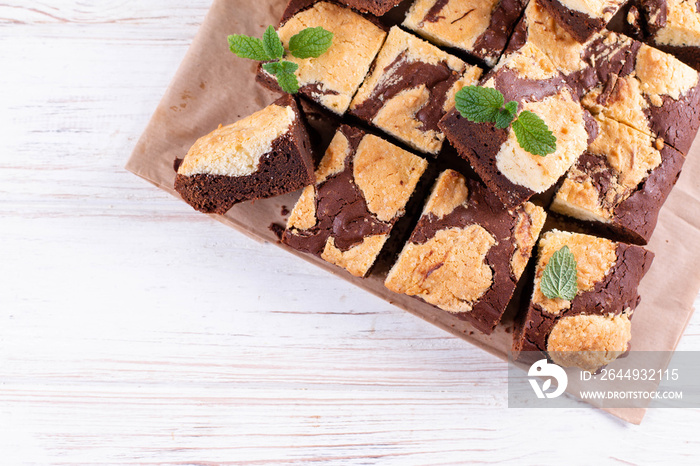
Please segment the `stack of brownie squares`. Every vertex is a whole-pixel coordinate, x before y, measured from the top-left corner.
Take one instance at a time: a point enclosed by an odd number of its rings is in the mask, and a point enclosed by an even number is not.
[[[503,319],[522,277],[528,277],[530,297],[523,307],[513,338],[513,352],[538,351],[560,364],[595,371],[627,350],[631,337],[631,319],[639,301],[638,286],[654,257],[645,247],[653,232],[660,210],[675,183],[700,125],[700,81],[692,57],[700,28],[677,18],[685,11],[678,1],[664,1],[666,16],[659,24],[634,19],[652,13],[650,3],[615,0],[413,0],[397,7],[399,0],[290,0],[276,30],[284,45],[303,28],[320,26],[334,34],[331,48],[318,58],[296,59],[299,97],[286,95],[265,109],[201,138],[177,165],[176,189],[195,209],[223,215],[233,204],[301,190],[280,241],[289,247],[319,257],[357,277],[378,276],[392,292],[409,295],[469,323],[479,331],[490,335]],[[456,94],[467,85],[496,89],[520,111],[528,110],[541,117],[556,139],[556,150],[544,157],[522,149],[512,128],[469,121],[455,107]],[[567,245],[577,263],[577,291],[573,300],[546,297],[539,284],[553,254]],[[304,109],[310,106],[338,121],[329,142],[317,155]],[[256,80],[265,87],[282,93],[276,79],[260,66]],[[571,218],[577,232],[560,230],[546,220]],[[380,256],[387,267],[374,268]]]

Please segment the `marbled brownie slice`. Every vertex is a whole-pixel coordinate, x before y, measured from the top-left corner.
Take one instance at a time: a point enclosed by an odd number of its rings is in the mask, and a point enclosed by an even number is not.
[[[661,141],[628,126],[604,117],[596,117],[599,131],[597,137],[568,173],[562,185],[557,192],[551,206],[553,211],[587,221],[596,222],[608,227],[631,242],[646,244],[655,228],[659,211],[678,178],[685,159],[684,155]]]
[[[595,34],[585,43],[581,43],[557,22],[548,10],[544,8],[536,1],[530,1],[522,18],[516,26],[508,46],[506,53],[511,53],[521,48],[527,44],[531,44],[543,51],[561,73],[579,98],[583,96],[595,88],[608,82],[613,76],[622,73],[627,75],[630,71],[622,71],[623,67],[628,66],[628,56],[635,52],[635,41],[626,36],[605,30]]]
[[[208,213],[224,214],[235,204],[243,201],[270,197],[294,191],[313,183],[313,163],[308,135],[295,101],[288,94],[265,108],[233,124],[219,128],[196,141],[182,161],[176,161],[177,173],[174,186],[184,200],[197,210]]]
[[[628,0],[532,0],[539,1],[574,38],[580,42],[585,42],[595,33],[602,30],[620,8]]]
[[[535,1],[530,1],[522,19],[516,27],[508,49],[509,53],[530,44],[543,51],[564,76],[567,82],[581,99],[583,106],[595,114],[601,113],[656,137],[662,138],[664,142],[686,154],[700,125],[700,95],[697,72],[670,55],[622,35],[607,31],[594,34],[587,43],[579,43],[557,23],[549,12]]]
[[[337,0],[340,2],[362,12],[367,12],[377,16],[381,16],[383,15],[403,1],[404,0]]]
[[[627,350],[631,335],[631,317],[640,299],[637,291],[639,283],[651,264],[654,254],[639,246],[618,243],[594,236],[553,230],[544,234],[539,242],[534,288],[530,304],[521,327],[515,331],[513,347],[516,358],[521,351],[546,351],[554,362],[564,367],[578,367],[592,372],[609,363]],[[577,278],[578,292],[572,301],[547,298],[540,289],[540,282],[546,266],[553,254],[567,245],[577,262]]]
[[[387,239],[394,224],[404,213],[404,209],[427,165],[425,160],[393,145],[378,137],[365,133],[358,129],[344,125],[338,130],[316,172],[316,184],[305,188],[290,215],[282,242],[300,251],[316,255],[329,262],[345,269],[355,276],[363,276],[367,274]]]
[[[454,96],[463,86],[476,84],[481,75],[481,69],[466,64],[461,60],[442,51],[436,47],[394,26],[390,31],[371,72],[351,103],[350,113],[372,124],[416,149],[431,154],[437,154],[443,145],[444,135],[438,128],[438,122],[454,105]]]
[[[317,58],[301,59],[289,56],[284,59],[296,63],[299,67],[296,72],[300,87],[299,92],[337,114],[341,115],[345,113],[355,93],[363,81],[386,36],[386,31],[374,22],[351,10],[333,3],[323,1],[315,3],[303,0],[292,0],[286,10],[277,32],[286,49],[290,38],[304,29],[311,27],[322,27],[334,34],[332,45],[324,54]],[[274,76],[259,67],[257,77],[260,82],[270,89],[281,91]]]
[[[496,88],[505,96],[505,100],[518,102],[520,111],[529,110],[541,117],[557,139],[555,152],[546,156],[534,155],[524,150],[519,144],[512,129],[499,129],[492,123],[475,123],[463,118],[455,108],[441,120],[439,126],[462,157],[466,158],[486,185],[509,207],[522,203],[536,193],[542,193],[555,184],[586,149],[588,138],[585,113],[573,92],[545,54],[531,44],[527,44],[517,51],[506,56],[482,81],[482,86]]]
[[[471,323],[480,331],[490,334],[504,313],[545,221],[546,215],[543,209],[529,202],[512,209],[505,209],[499,200],[477,181],[468,180],[454,170],[446,170],[439,176],[418,223],[386,279],[385,284],[392,291],[417,297]]]
[[[628,60],[618,75],[614,75],[609,81],[594,89],[582,99],[582,104],[594,114],[600,113],[650,135],[686,154],[690,147],[700,126],[700,86],[698,72],[670,55],[647,45],[636,42],[632,54],[628,56]]]
[[[438,45],[458,48],[485,62],[490,67],[495,65],[506,46],[513,28],[520,17],[528,0],[416,0],[407,14],[403,25]]]
[[[675,56],[696,70],[700,70],[700,2],[685,0],[635,0],[630,3],[630,7],[626,14],[626,18],[632,28],[631,33],[641,40]]]

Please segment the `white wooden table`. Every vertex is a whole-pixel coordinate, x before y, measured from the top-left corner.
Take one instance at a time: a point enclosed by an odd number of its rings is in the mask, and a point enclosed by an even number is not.
[[[217,464],[221,463],[436,464],[503,461],[518,464],[589,464],[602,460],[623,463],[668,462],[698,464],[700,410],[651,410],[641,426],[630,426],[594,409],[527,410],[507,409],[506,364],[458,339],[273,247],[256,243],[210,219],[123,170],[123,166],[209,7],[210,0],[0,0],[0,435],[0,464],[119,464],[128,463]],[[680,348],[700,350],[700,315],[694,316]]]

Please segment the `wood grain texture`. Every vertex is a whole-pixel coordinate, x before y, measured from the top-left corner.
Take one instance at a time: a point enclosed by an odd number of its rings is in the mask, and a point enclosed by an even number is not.
[[[4,64],[0,79],[0,326],[0,450],[3,464],[456,464],[470,462],[526,464],[656,463],[695,464],[700,450],[700,410],[650,410],[642,426],[630,426],[593,409],[525,410],[507,409],[506,365],[501,361],[269,245],[258,244],[198,213],[122,169],[123,165],[177,67],[211,2],[204,0],[14,1],[0,1],[0,53]],[[694,316],[679,349],[700,350],[700,316]]]

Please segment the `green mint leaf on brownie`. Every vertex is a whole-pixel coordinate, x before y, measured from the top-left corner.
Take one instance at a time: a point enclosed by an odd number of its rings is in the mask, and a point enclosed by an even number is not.
[[[289,45],[289,51],[294,57],[302,59],[309,58],[317,58],[328,50],[332,44],[333,34],[319,26],[314,28],[306,28],[290,38]]]
[[[281,89],[285,92],[292,94],[296,93],[299,89],[299,85],[298,80],[295,74],[290,72],[288,73],[283,72],[276,75],[278,83]]]
[[[264,33],[262,41],[264,50],[268,56],[272,59],[281,59],[284,54],[284,47],[277,33],[273,27],[269,26]]]
[[[513,130],[520,146],[526,151],[534,155],[545,156],[556,151],[556,138],[543,120],[535,114],[529,111],[522,111],[512,125]]]
[[[281,71],[287,73],[294,73],[300,67],[295,63],[287,61],[281,61],[279,62]]]
[[[508,128],[513,120],[515,116],[509,109],[505,108],[506,109],[500,109],[497,113],[495,119],[495,124],[497,128],[502,129]]]
[[[264,70],[268,73],[274,76],[277,76],[280,72],[280,66],[279,62],[270,62],[268,63],[263,63],[262,66],[263,70]]]
[[[298,69],[298,65],[295,63],[287,61],[280,61],[276,62],[271,62],[262,64],[262,68],[267,72],[272,75],[276,76],[280,74],[287,73],[294,73]]]
[[[573,300],[577,293],[577,264],[574,256],[570,249],[565,245],[551,256],[546,266],[540,282],[540,288],[543,294],[549,299],[561,298],[569,301]]]
[[[268,55],[263,44],[263,41],[259,39],[243,35],[228,35],[228,40],[230,51],[242,58],[252,59],[258,61],[266,61],[274,59]]]
[[[505,108],[501,109],[496,116],[495,120],[495,124],[497,128],[501,129],[505,129],[509,127],[516,115],[518,107],[518,103],[514,101],[509,101],[505,106]]]
[[[470,121],[478,123],[491,122],[495,122],[498,115],[504,104],[504,97],[502,93],[495,89],[476,86],[466,86],[456,93],[456,108],[462,116]]]

